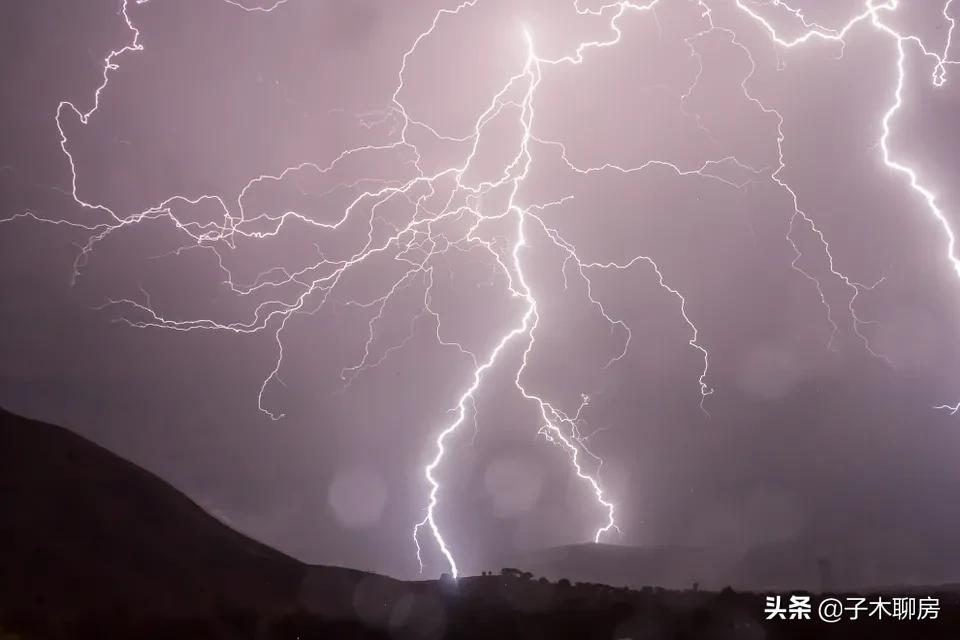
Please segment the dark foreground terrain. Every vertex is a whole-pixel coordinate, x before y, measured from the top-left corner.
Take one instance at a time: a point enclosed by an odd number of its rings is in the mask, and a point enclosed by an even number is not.
[[[350,638],[631,638],[635,640],[825,638],[960,638],[960,592],[948,587],[866,596],[868,601],[896,596],[938,597],[937,619],[899,620],[888,614],[882,620],[863,611],[859,620],[828,624],[817,619],[817,604],[824,595],[813,593],[811,619],[766,621],[764,611],[766,594],[645,588],[636,590],[539,578],[516,570],[497,575],[407,583],[348,569],[308,566],[233,531],[158,478],[67,431],[0,411],[0,640],[157,638],[175,640],[199,638],[308,640]]]

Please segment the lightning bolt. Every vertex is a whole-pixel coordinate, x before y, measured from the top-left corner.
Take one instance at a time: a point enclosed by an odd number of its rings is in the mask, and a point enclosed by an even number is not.
[[[773,4],[786,8],[788,12],[799,18],[807,29],[794,38],[783,38],[772,24],[742,0],[736,0],[736,6],[764,29],[777,46],[791,48],[816,40],[831,41],[846,45],[845,36],[860,24],[867,23],[879,32],[889,37],[896,47],[897,52],[895,88],[891,102],[881,117],[881,133],[878,143],[885,166],[906,177],[909,187],[920,197],[928,212],[939,224],[946,238],[945,257],[960,278],[960,260],[956,252],[956,236],[934,193],[922,183],[916,169],[894,158],[890,148],[891,123],[903,104],[903,91],[906,80],[905,64],[908,44],[917,47],[923,56],[932,58],[935,62],[931,77],[934,86],[941,87],[946,83],[947,67],[959,62],[949,57],[956,20],[950,16],[951,0],[946,0],[941,12],[949,26],[946,42],[942,52],[936,52],[915,35],[903,35],[883,21],[883,14],[895,11],[900,5],[899,0],[888,0],[879,3],[874,0],[867,0],[862,11],[838,28],[830,28],[808,21],[800,11],[779,0],[774,0]],[[855,324],[856,332],[871,353],[877,355],[870,347],[867,340],[856,327],[863,322],[856,315],[852,306],[860,291],[873,289],[882,279],[868,287],[851,280],[836,270],[823,233],[817,229],[812,220],[796,207],[796,214],[804,219],[820,238],[830,260],[830,271],[855,290],[848,307]],[[783,135],[782,131],[783,117],[774,111],[779,119],[780,169],[784,167],[782,148]],[[955,414],[960,412],[960,402],[954,405],[942,404],[935,407]],[[796,205],[797,195],[774,174],[774,178],[790,192]],[[822,286],[817,282],[823,300]]]
[[[867,352],[889,363],[888,358],[874,350],[862,328],[873,321],[861,319],[855,309],[858,296],[877,287],[884,278],[868,284],[850,278],[836,267],[830,244],[785,177],[784,117],[749,92],[757,63],[733,27],[719,25],[707,0],[613,1],[591,9],[572,4],[578,15],[606,18],[607,37],[578,43],[570,54],[550,59],[536,53],[534,29],[517,28],[527,47],[522,67],[504,82],[465,136],[448,135],[411,116],[403,102],[407,69],[419,47],[448,21],[470,12],[480,0],[466,0],[453,7],[440,9],[403,55],[387,109],[355,116],[367,131],[388,127],[387,143],[347,148],[326,163],[306,162],[252,178],[231,201],[215,194],[173,195],[144,210],[124,215],[80,195],[77,167],[63,123],[69,117],[86,126],[97,111],[121,56],[144,51],[140,31],[129,14],[130,0],[123,1],[119,12],[130,34],[129,43],[105,56],[102,77],[87,109],[65,100],[58,104],[54,120],[70,173],[70,196],[76,205],[105,219],[95,224],[45,217],[28,210],[3,220],[25,219],[75,228],[87,234],[73,264],[73,281],[78,279],[97,245],[113,234],[146,221],[165,220],[185,237],[184,244],[165,256],[198,250],[214,256],[226,287],[241,300],[266,295],[245,318],[226,322],[212,318],[173,318],[160,313],[141,286],[142,299],[110,298],[99,309],[122,309],[121,321],[140,328],[271,334],[278,354],[258,393],[258,408],[275,420],[284,416],[265,407],[264,394],[273,382],[279,383],[284,357],[284,328],[296,314],[314,314],[333,304],[349,273],[382,259],[400,266],[401,273],[382,292],[367,299],[348,298],[342,305],[370,314],[362,355],[340,371],[345,389],[362,373],[378,366],[413,339],[418,322],[432,323],[436,343],[461,355],[473,369],[453,408],[453,419],[438,429],[423,475],[429,489],[423,518],[413,526],[412,537],[420,570],[424,571],[421,538],[428,531],[454,578],[461,572],[439,522],[441,471],[452,437],[472,417],[477,429],[477,393],[495,367],[512,365],[515,391],[538,412],[538,433],[562,452],[604,516],[592,535],[597,543],[617,528],[615,502],[605,494],[601,480],[602,459],[587,446],[591,435],[581,433],[591,399],[584,393],[573,409],[533,388],[525,375],[536,348],[542,311],[524,262],[531,237],[547,241],[564,256],[560,268],[565,288],[571,275],[583,282],[587,304],[622,338],[622,346],[606,362],[610,368],[628,355],[632,330],[595,295],[592,277],[599,272],[652,269],[662,290],[677,301],[679,317],[689,330],[689,346],[703,358],[696,381],[700,410],[709,415],[705,403],[714,390],[709,381],[710,354],[688,309],[688,301],[652,256],[638,255],[617,262],[600,256],[584,257],[550,220],[551,209],[575,203],[573,194],[548,202],[521,202],[520,189],[538,155],[554,154],[572,174],[583,176],[605,173],[638,174],[656,166],[683,178],[713,181],[735,190],[766,179],[774,183],[792,204],[786,238],[795,254],[790,266],[814,286],[832,331],[826,346],[831,349],[841,328],[823,281],[802,267],[798,233],[814,237],[826,261],[830,277],[846,287],[848,324]],[[697,41],[718,32],[746,56],[750,68],[739,84],[746,100],[776,120],[777,165],[756,168],[728,154],[689,168],[655,158],[629,168],[611,163],[582,167],[571,161],[564,143],[536,135],[535,102],[542,75],[585,63],[592,51],[615,46],[623,40],[622,21],[633,14],[646,14],[659,25],[657,6],[669,1],[696,5],[702,22],[685,42],[699,69],[677,106],[700,130],[712,136],[698,113],[689,112],[685,104],[697,89],[703,68]],[[776,47],[788,49],[819,40],[846,46],[846,35],[863,24],[888,37],[897,49],[896,89],[881,119],[879,146],[885,166],[903,177],[941,227],[947,239],[946,257],[960,277],[955,235],[933,192],[923,184],[916,169],[896,159],[890,149],[893,122],[902,105],[908,47],[914,47],[935,63],[930,81],[937,87],[946,84],[955,23],[948,0],[941,11],[949,26],[944,50],[935,51],[916,36],[900,34],[883,20],[900,6],[898,0],[868,1],[847,23],[833,29],[808,19],[802,11],[778,0],[766,3],[726,0],[765,33]],[[450,252],[479,253],[492,263],[492,282],[498,279],[523,311],[482,356],[448,336],[432,303],[437,270]],[[326,177],[349,158],[385,153],[395,154],[412,173],[405,179],[371,177],[337,184],[320,194],[356,193],[334,222],[319,222],[300,212],[248,214],[245,203],[252,188],[305,174]],[[365,237],[358,249],[346,255],[326,256],[317,244],[318,259],[296,266],[274,266],[245,283],[234,276],[226,256],[242,241],[274,237],[291,224],[323,235],[362,228]],[[513,154],[497,179],[473,182],[468,178],[487,126],[501,117],[514,117],[521,130]],[[379,345],[379,331],[401,291],[422,290],[422,309],[410,319],[406,336],[392,346]],[[460,162],[428,171],[414,134],[439,142],[467,146]],[[174,206],[212,204],[222,211],[222,222],[187,222],[174,213]],[[802,27],[801,35],[787,39],[761,14],[767,5],[778,6]],[[241,11],[267,13],[280,10],[289,0],[256,6],[222,0]],[[491,211],[482,198],[506,190],[506,203]],[[406,217],[400,224],[380,212],[392,206],[405,207]],[[742,182],[723,177],[722,166],[734,166],[748,176]],[[495,223],[509,224],[508,234],[490,232]],[[960,413],[960,403],[935,408]]]

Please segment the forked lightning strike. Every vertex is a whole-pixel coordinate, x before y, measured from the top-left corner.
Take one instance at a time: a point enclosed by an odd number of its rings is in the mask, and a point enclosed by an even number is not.
[[[905,62],[907,54],[906,47],[908,43],[916,47],[923,56],[932,58],[935,62],[930,81],[937,87],[943,86],[947,78],[947,67],[960,62],[949,57],[956,20],[949,14],[954,0],[946,0],[941,12],[949,26],[943,51],[939,53],[928,47],[919,36],[902,34],[883,21],[883,14],[897,10],[901,0],[867,0],[862,11],[838,28],[829,28],[807,21],[800,10],[794,9],[781,0],[775,0],[774,4],[785,7],[794,15],[800,18],[807,30],[792,39],[780,36],[776,28],[743,0],[736,0],[737,7],[762,26],[776,45],[787,48],[791,48],[813,40],[836,41],[843,47],[847,44],[844,39],[849,32],[861,23],[869,22],[871,26],[891,39],[897,48],[896,83],[892,101],[881,117],[881,133],[878,143],[886,166],[906,176],[910,188],[920,196],[930,213],[940,225],[947,239],[946,257],[960,278],[960,259],[956,252],[956,236],[944,212],[937,203],[935,194],[921,182],[917,170],[895,159],[890,149],[891,122],[903,104],[903,91],[906,78]],[[803,215],[822,240],[830,258],[830,270],[855,290],[849,306],[855,325],[861,322],[852,309],[856,296],[863,290],[873,289],[881,280],[868,287],[850,280],[835,270],[826,240],[810,219]],[[955,405],[938,405],[934,409],[945,409],[954,414],[960,412],[960,401]],[[857,331],[869,351],[875,354],[864,336]],[[781,124],[780,139],[782,143],[782,118],[777,112]],[[790,190],[795,202],[797,196]],[[781,169],[784,160],[781,153]]]
[[[551,242],[565,256],[559,268],[566,286],[569,270],[586,285],[586,301],[604,321],[623,335],[622,348],[607,361],[608,368],[628,355],[632,333],[626,322],[613,316],[594,294],[591,272],[649,267],[655,274],[660,287],[676,299],[680,318],[689,329],[689,345],[703,357],[698,379],[701,411],[713,389],[708,382],[710,356],[688,311],[687,300],[649,255],[618,261],[582,256],[549,220],[550,209],[576,201],[572,194],[550,202],[518,202],[518,193],[538,152],[559,154],[568,171],[585,176],[601,172],[638,173],[652,167],[666,168],[681,177],[716,181],[734,190],[764,179],[773,181],[793,203],[786,238],[796,254],[790,265],[814,284],[832,330],[827,346],[831,348],[840,328],[822,281],[799,265],[802,254],[796,235],[804,226],[819,242],[830,273],[850,291],[847,303],[851,328],[869,353],[881,358],[861,330],[866,323],[854,310],[858,296],[881,283],[862,284],[837,270],[827,237],[800,206],[797,192],[781,177],[785,169],[783,116],[751,94],[748,86],[757,68],[754,58],[733,27],[716,24],[712,4],[702,0],[651,0],[645,3],[618,1],[588,10],[573,2],[579,16],[608,17],[609,37],[577,44],[570,54],[552,59],[537,56],[535,44],[536,24],[517,32],[527,43],[524,67],[501,86],[465,136],[443,135],[428,123],[411,118],[403,102],[407,67],[420,45],[452,18],[466,19],[479,0],[465,0],[455,7],[440,9],[403,55],[388,109],[356,118],[368,132],[388,123],[388,142],[344,150],[326,164],[304,163],[251,179],[232,202],[214,194],[174,195],[147,209],[126,216],[80,196],[77,169],[62,122],[66,113],[85,126],[98,109],[121,55],[143,51],[140,30],[129,15],[129,0],[123,0],[120,13],[131,34],[130,43],[107,54],[101,81],[87,110],[63,100],[54,115],[61,148],[69,166],[72,200],[82,208],[103,214],[105,221],[95,225],[43,217],[29,210],[10,216],[78,228],[88,234],[75,259],[73,277],[78,278],[95,246],[114,233],[147,220],[168,220],[188,241],[171,254],[198,249],[214,254],[228,289],[240,298],[276,290],[277,297],[256,304],[248,318],[227,323],[209,318],[179,319],[166,317],[154,307],[146,290],[141,301],[128,298],[109,299],[102,307],[119,306],[132,315],[121,318],[132,326],[185,330],[217,330],[244,333],[272,331],[278,356],[260,389],[257,406],[275,420],[283,416],[264,407],[264,392],[279,376],[284,354],[283,330],[294,313],[316,313],[329,304],[348,272],[376,259],[391,258],[403,272],[382,294],[368,299],[349,298],[345,305],[370,312],[363,352],[356,362],[340,370],[345,389],[367,369],[375,368],[413,339],[418,321],[433,321],[437,343],[464,356],[472,367],[470,381],[455,405],[453,420],[439,430],[424,476],[429,487],[424,517],[412,531],[422,573],[421,532],[428,530],[454,577],[461,571],[437,520],[442,486],[438,474],[453,435],[476,410],[477,392],[495,367],[512,367],[515,390],[539,412],[539,434],[565,452],[575,473],[593,494],[605,518],[592,537],[597,542],[617,526],[615,504],[604,494],[600,479],[602,460],[589,449],[580,428],[590,400],[584,393],[574,411],[532,389],[523,379],[534,350],[541,318],[538,300],[525,271],[524,253],[532,233]],[[684,40],[699,68],[677,108],[707,134],[700,114],[687,112],[685,101],[695,92],[703,70],[696,40],[712,32],[721,33],[750,60],[749,70],[739,84],[746,100],[777,119],[777,163],[773,169],[752,167],[731,155],[707,160],[697,167],[682,167],[655,158],[631,168],[610,163],[582,168],[569,160],[565,144],[536,135],[534,102],[543,72],[561,73],[566,65],[583,65],[592,50],[615,46],[623,40],[621,21],[634,14],[646,14],[659,25],[656,6],[672,2],[697,5],[702,23]],[[765,4],[743,0],[726,1],[763,30],[777,47],[790,48],[819,39],[846,45],[845,36],[862,23],[889,37],[897,48],[896,88],[891,104],[880,117],[882,133],[878,141],[886,166],[903,175],[947,235],[947,257],[960,277],[954,232],[931,191],[922,184],[916,170],[894,159],[890,146],[893,119],[903,103],[907,49],[911,45],[935,62],[931,82],[941,87],[947,80],[955,21],[948,0],[941,11],[949,26],[943,52],[936,52],[915,35],[902,35],[884,22],[884,15],[897,9],[899,0],[867,0],[861,11],[839,28],[826,28],[780,0]],[[437,259],[452,251],[480,253],[487,256],[511,296],[522,302],[523,312],[484,357],[445,337],[441,316],[432,305]],[[413,176],[405,180],[369,178],[339,184],[320,195],[325,197],[340,189],[358,192],[335,222],[322,223],[296,211],[248,216],[244,204],[250,190],[265,182],[279,182],[302,171],[324,176],[351,156],[385,152],[412,155]],[[236,281],[224,258],[240,238],[255,240],[275,236],[287,225],[301,225],[318,233],[335,233],[362,216],[367,240],[349,256],[330,260],[318,248],[318,260],[297,266],[275,265],[245,284]],[[495,119],[514,114],[521,130],[514,154],[497,180],[471,184],[465,177],[473,164],[486,127]],[[422,288],[422,310],[409,320],[409,330],[402,341],[385,348],[377,344],[377,334],[399,292],[416,287]],[[422,167],[422,150],[412,140],[411,131],[422,132],[438,142],[468,143],[469,149],[459,163],[429,174]],[[214,203],[223,211],[223,223],[181,221],[172,206]],[[785,39],[761,12],[770,4],[780,7],[803,27],[801,35]],[[402,203],[409,206],[409,221],[400,225],[377,216],[381,207]],[[506,188],[509,198],[501,210],[488,212],[479,204],[482,197]],[[512,239],[485,236],[483,228],[492,221],[510,222]],[[251,7],[235,0],[222,0],[245,12],[277,11],[291,0]],[[716,170],[728,163],[750,176],[743,181],[729,180]],[[376,224],[392,229],[387,237],[377,237]],[[455,233],[444,228],[460,222],[466,229]],[[960,403],[936,407],[960,413]],[[450,196],[441,195],[451,181]]]

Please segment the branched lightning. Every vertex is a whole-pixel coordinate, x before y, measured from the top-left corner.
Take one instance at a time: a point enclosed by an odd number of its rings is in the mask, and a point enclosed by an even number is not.
[[[928,211],[940,225],[947,239],[945,256],[960,278],[960,259],[956,252],[956,237],[948,219],[938,204],[934,193],[922,183],[916,169],[894,158],[890,148],[891,123],[903,104],[903,91],[906,80],[907,43],[917,47],[923,56],[932,58],[935,62],[930,81],[937,87],[945,85],[948,66],[960,63],[949,57],[956,21],[949,15],[953,0],[946,0],[941,13],[949,24],[946,42],[943,51],[939,53],[926,46],[922,39],[914,35],[903,35],[883,21],[883,14],[897,10],[900,0],[867,0],[863,10],[839,28],[828,28],[807,21],[800,12],[780,0],[775,0],[775,4],[786,7],[790,13],[801,18],[806,30],[794,38],[783,38],[776,28],[743,0],[736,0],[737,7],[761,26],[778,47],[792,48],[813,40],[837,41],[842,47],[846,45],[845,36],[861,23],[867,23],[892,40],[897,49],[896,78],[892,101],[881,117],[881,134],[878,142],[884,164],[889,168],[904,175],[911,189],[920,196]],[[865,322],[857,317],[853,306],[859,292],[871,289],[881,282],[882,278],[869,287],[853,281],[836,270],[829,246],[823,234],[797,205],[795,211],[819,237],[829,258],[830,270],[832,274],[842,279],[854,292],[848,306],[854,323],[854,329],[872,355],[877,355],[857,327]],[[954,414],[960,411],[960,402],[955,405],[943,404],[934,408],[947,410]],[[792,189],[776,177],[776,172],[773,177],[789,192],[796,206],[798,197]],[[779,142],[783,141],[783,117],[774,110],[779,120]],[[826,303],[820,282],[805,273],[816,282],[822,300]],[[780,172],[784,167],[781,143],[780,148]],[[794,245],[799,260],[799,251]]]
[[[554,155],[572,175],[585,176],[610,172],[633,176],[656,166],[684,179],[713,181],[731,189],[743,189],[752,182],[772,181],[792,206],[785,238],[794,251],[791,267],[813,284],[832,330],[827,346],[831,349],[841,328],[823,281],[802,266],[798,233],[813,234],[826,261],[830,275],[846,287],[850,328],[871,355],[887,360],[871,346],[856,310],[857,297],[883,282],[861,283],[838,270],[827,237],[800,205],[800,197],[785,179],[784,116],[752,94],[748,88],[758,65],[733,26],[719,26],[708,0],[614,1],[588,10],[573,2],[578,15],[607,18],[608,36],[578,43],[569,54],[550,59],[537,55],[533,30],[517,29],[527,45],[522,68],[506,80],[464,136],[452,135],[410,115],[403,100],[407,70],[420,45],[451,19],[464,18],[481,0],[466,0],[452,8],[440,9],[402,56],[388,108],[355,116],[367,131],[388,127],[387,142],[345,149],[326,163],[306,162],[252,178],[232,200],[215,194],[173,195],[141,211],[124,214],[81,196],[77,167],[64,126],[65,117],[86,125],[96,113],[122,56],[144,51],[140,30],[129,14],[130,1],[123,0],[120,13],[130,34],[129,43],[105,56],[101,81],[85,109],[68,100],[58,103],[54,120],[70,173],[69,195],[78,206],[105,218],[96,224],[44,217],[28,210],[9,217],[72,227],[87,234],[74,262],[73,279],[79,278],[92,251],[106,238],[147,220],[168,221],[185,239],[169,256],[199,249],[214,256],[226,287],[239,298],[266,296],[247,317],[227,322],[211,318],[179,318],[164,316],[141,286],[142,299],[110,298],[100,308],[120,308],[122,321],[134,327],[271,334],[278,354],[260,388],[257,406],[274,420],[284,415],[265,407],[264,394],[272,383],[281,381],[287,323],[297,314],[315,314],[333,302],[348,274],[377,260],[390,260],[402,272],[383,291],[365,299],[350,297],[343,305],[369,314],[362,354],[340,371],[345,389],[367,370],[377,367],[414,338],[418,323],[432,323],[436,343],[461,355],[471,368],[468,384],[455,403],[453,419],[438,430],[424,475],[428,490],[424,515],[411,532],[422,573],[421,536],[428,531],[455,578],[461,570],[438,522],[442,466],[454,434],[472,416],[477,429],[477,394],[494,368],[511,367],[515,391],[538,411],[538,433],[565,453],[575,474],[592,494],[605,517],[592,536],[597,543],[617,527],[615,503],[604,492],[600,476],[603,460],[588,447],[588,439],[606,426],[585,436],[581,431],[591,399],[584,393],[573,409],[533,388],[524,376],[535,353],[542,312],[524,261],[531,238],[548,241],[564,256],[559,269],[566,287],[570,274],[584,284],[588,306],[624,339],[606,363],[609,369],[628,355],[633,331],[594,292],[592,274],[649,267],[661,288],[677,302],[679,317],[689,330],[688,344],[703,360],[697,378],[700,408],[707,416],[706,399],[715,391],[709,382],[710,355],[684,296],[652,256],[642,255],[616,261],[599,256],[584,257],[549,218],[554,208],[576,204],[572,193],[550,202],[521,202],[520,189],[537,157]],[[660,26],[656,8],[667,2],[692,3],[700,9],[701,22],[685,40],[698,72],[678,101],[681,112],[715,140],[699,114],[687,111],[686,102],[696,90],[703,70],[698,40],[718,32],[747,57],[750,68],[738,85],[747,101],[776,120],[777,159],[772,167],[753,167],[730,154],[688,168],[655,158],[629,168],[612,163],[583,167],[570,160],[565,144],[536,134],[535,104],[543,73],[561,73],[566,66],[584,64],[594,50],[615,46],[623,40],[622,21],[634,14],[646,14]],[[947,238],[946,256],[960,277],[955,235],[933,192],[923,185],[916,170],[895,158],[890,148],[893,121],[903,102],[907,52],[910,45],[935,62],[931,80],[938,87],[947,82],[955,20],[948,0],[941,11],[949,26],[945,46],[937,53],[918,36],[900,34],[883,20],[898,8],[899,0],[867,0],[861,11],[839,28],[824,27],[780,0],[771,1],[802,27],[801,35],[785,39],[763,14],[764,4],[743,0],[725,0],[765,32],[775,46],[788,49],[819,39],[845,46],[847,33],[863,24],[890,38],[897,49],[896,86],[891,103],[880,117],[879,145],[885,165],[902,176],[941,226]],[[523,310],[486,355],[477,353],[447,336],[440,313],[433,306],[436,271],[450,252],[479,253],[492,263],[494,276]],[[252,188],[304,174],[326,176],[350,157],[394,153],[413,174],[405,179],[367,178],[341,183],[320,194],[321,199],[337,193],[356,194],[333,222],[320,222],[299,211],[249,214],[245,206]],[[317,260],[295,266],[277,265],[244,282],[237,280],[224,258],[239,242],[274,237],[291,224],[322,235],[362,227],[365,237],[360,248],[347,255],[327,257],[317,244]],[[512,155],[496,179],[471,182],[469,177],[487,126],[501,117],[514,117],[521,130]],[[377,338],[401,291],[416,290],[422,304],[400,342],[383,347]],[[432,172],[427,171],[413,132],[438,142],[462,145],[466,150],[459,162]],[[173,207],[214,203],[222,213],[222,222],[199,223],[180,219]],[[253,7],[234,0],[222,1],[245,12],[279,11],[289,0]],[[506,192],[506,203],[493,212],[480,203],[484,195]],[[389,221],[380,211],[394,205],[406,208],[406,222]],[[497,221],[511,226],[510,235],[491,235],[488,230]],[[723,177],[723,166],[736,167],[746,178],[741,181]],[[936,408],[960,413],[960,403]]]

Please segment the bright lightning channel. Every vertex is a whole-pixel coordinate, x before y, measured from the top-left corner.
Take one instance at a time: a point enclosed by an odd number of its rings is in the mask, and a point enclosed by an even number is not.
[[[403,273],[383,294],[367,300],[349,299],[346,305],[372,311],[362,357],[340,371],[346,388],[366,369],[374,368],[413,338],[416,322],[427,319],[434,323],[436,342],[463,355],[473,366],[470,383],[457,400],[454,419],[436,434],[433,456],[423,470],[429,489],[424,517],[412,531],[422,573],[420,533],[427,529],[455,578],[461,571],[436,519],[442,487],[438,473],[449,445],[448,440],[472,412],[476,421],[476,395],[488,373],[504,359],[513,342],[524,346],[513,377],[518,394],[538,408],[541,436],[566,452],[575,474],[586,483],[606,517],[593,536],[595,543],[616,529],[615,505],[603,492],[599,476],[603,461],[589,449],[579,424],[590,399],[585,394],[575,412],[566,412],[529,388],[522,379],[536,342],[541,312],[524,270],[523,254],[530,233],[541,233],[566,255],[561,268],[565,284],[569,264],[586,285],[586,299],[609,324],[625,334],[621,351],[609,360],[607,367],[627,356],[632,334],[628,324],[610,314],[593,293],[591,271],[624,270],[643,264],[655,271],[660,287],[678,300],[681,318],[690,330],[689,346],[701,354],[703,363],[698,379],[701,411],[713,388],[708,384],[709,352],[699,341],[699,331],[689,315],[686,297],[668,283],[658,263],[643,254],[621,262],[586,258],[548,222],[548,208],[573,201],[572,195],[547,203],[519,203],[516,196],[534,160],[534,149],[557,149],[568,170],[584,175],[609,171],[632,174],[655,166],[740,189],[765,175],[782,189],[794,205],[786,237],[795,254],[791,266],[814,284],[832,329],[829,348],[840,329],[821,280],[799,266],[802,253],[793,234],[805,226],[818,240],[833,277],[844,283],[850,294],[847,306],[851,327],[869,353],[880,358],[860,329],[865,323],[854,310],[857,297],[884,281],[865,284],[851,279],[836,268],[828,240],[809,215],[801,209],[797,193],[781,176],[785,169],[783,116],[751,94],[748,87],[756,69],[755,59],[731,27],[717,26],[707,0],[672,0],[697,4],[704,27],[685,40],[700,69],[680,101],[680,110],[705,131],[699,115],[687,113],[683,102],[695,91],[702,70],[695,40],[711,32],[722,33],[749,58],[750,68],[739,84],[744,96],[760,110],[777,118],[778,164],[771,172],[744,164],[733,156],[709,160],[698,167],[686,168],[654,159],[632,168],[611,164],[582,168],[569,160],[564,144],[534,134],[534,99],[544,70],[582,64],[590,50],[616,46],[624,37],[619,22],[632,13],[647,12],[657,21],[656,8],[666,0],[610,2],[592,10],[574,1],[578,15],[608,16],[609,39],[581,42],[570,55],[549,59],[537,56],[531,31],[522,29],[527,54],[522,70],[503,85],[465,137],[447,136],[409,115],[401,99],[408,60],[444,20],[470,11],[480,0],[465,0],[455,7],[437,11],[431,23],[403,54],[389,108],[378,114],[357,116],[367,130],[389,122],[391,143],[346,149],[326,164],[307,162],[249,180],[233,202],[214,194],[172,196],[140,212],[125,216],[80,196],[77,168],[62,121],[67,113],[85,126],[97,111],[121,55],[143,51],[141,32],[129,15],[129,0],[123,0],[120,13],[132,37],[129,43],[105,56],[101,81],[87,110],[69,101],[59,102],[55,118],[62,151],[70,167],[71,197],[79,207],[105,215],[100,225],[42,217],[29,210],[4,220],[25,219],[77,228],[89,233],[74,262],[73,280],[77,279],[96,245],[112,234],[145,221],[166,219],[189,240],[173,254],[199,249],[214,254],[227,287],[240,298],[268,291],[294,291],[293,298],[271,298],[256,305],[250,318],[226,323],[209,318],[175,319],[159,313],[144,290],[142,301],[128,298],[109,299],[102,308],[119,306],[140,316],[120,318],[131,325],[184,331],[211,330],[251,333],[272,330],[278,355],[258,394],[258,407],[275,420],[283,416],[264,407],[264,393],[272,382],[278,381],[284,355],[282,332],[295,313],[315,313],[328,304],[348,271],[384,255],[406,266]],[[949,27],[943,52],[936,52],[916,36],[899,34],[882,19],[900,6],[898,0],[867,0],[861,11],[839,28],[826,28],[780,0],[772,0],[805,28],[801,36],[785,39],[749,0],[734,0],[737,9],[761,27],[775,45],[788,49],[818,39],[846,44],[845,35],[862,23],[891,38],[897,48],[896,87],[891,103],[882,116],[879,143],[885,165],[903,176],[941,226],[947,238],[946,256],[960,277],[955,235],[933,192],[923,185],[916,170],[893,157],[890,147],[893,120],[902,105],[907,47],[913,46],[935,62],[931,81],[938,87],[946,83],[948,67],[959,63],[949,57],[955,23],[948,0],[941,11]],[[491,258],[512,296],[523,303],[524,312],[483,359],[459,343],[442,337],[441,316],[431,306],[436,259],[451,250],[483,252]],[[372,178],[337,185],[323,196],[337,189],[365,189],[347,205],[338,221],[324,224],[296,211],[248,216],[243,205],[248,191],[264,182],[278,182],[301,171],[326,175],[351,155],[381,152],[413,153],[415,176],[402,182]],[[318,261],[293,268],[278,266],[260,273],[251,283],[237,283],[221,252],[236,249],[236,240],[275,237],[285,225],[297,224],[333,234],[367,208],[367,238],[361,249],[346,258],[328,259],[321,252]],[[463,178],[474,160],[485,126],[501,114],[516,112],[522,132],[515,154],[496,181],[468,185]],[[374,355],[376,331],[397,291],[422,285],[423,305],[404,340]],[[463,163],[429,174],[422,169],[420,150],[407,134],[419,129],[439,141],[471,143]],[[398,200],[412,205],[414,214],[384,240],[375,240],[374,225],[379,208]],[[182,221],[173,213],[173,204],[214,203],[223,210],[223,223]],[[514,237],[508,250],[479,234],[480,225],[489,220],[512,220]],[[479,197],[503,187],[510,191],[504,210],[492,214],[480,212]],[[729,181],[711,170],[729,163],[753,176],[742,182]],[[427,205],[448,179],[455,185],[439,212]],[[273,12],[290,0],[250,8],[235,0],[222,1],[246,12]],[[442,223],[471,221],[466,231],[458,234],[441,230]],[[960,403],[935,407],[959,413]],[[453,205],[457,195],[466,196],[463,204]],[[522,98],[510,98],[519,88]],[[139,6],[150,0],[133,0]]]

